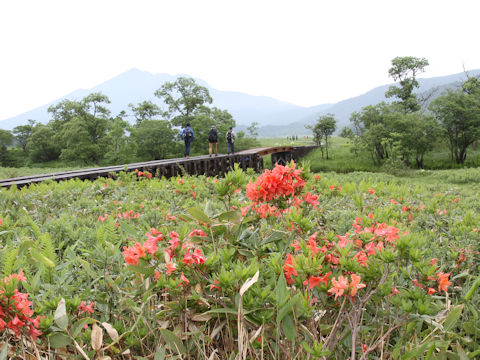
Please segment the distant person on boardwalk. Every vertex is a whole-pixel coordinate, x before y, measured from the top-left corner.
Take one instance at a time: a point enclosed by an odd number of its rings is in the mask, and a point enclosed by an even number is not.
[[[190,127],[190,123],[187,123],[185,128],[182,130],[181,134],[181,138],[185,143],[185,158],[189,158],[191,142],[192,143],[194,139],[194,133],[192,129]]]
[[[215,154],[216,157],[218,154],[218,133],[216,129],[215,125],[212,125],[211,130],[210,130],[208,135],[209,149],[209,155],[211,158],[212,154],[212,148],[214,148]]]
[[[235,134],[232,128],[233,127],[229,127],[229,131],[226,133],[227,149],[227,154],[233,154],[234,152],[234,148]]]

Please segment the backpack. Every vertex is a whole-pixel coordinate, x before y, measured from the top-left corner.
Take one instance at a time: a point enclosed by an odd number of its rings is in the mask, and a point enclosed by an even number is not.
[[[214,143],[216,143],[218,140],[218,135],[216,130],[215,129],[211,129],[209,133],[208,138],[209,142]]]
[[[190,128],[186,128],[185,130],[184,137],[185,141],[189,141],[188,142],[192,139],[192,132]]]
[[[232,142],[232,131],[228,131],[226,137],[228,142]]]

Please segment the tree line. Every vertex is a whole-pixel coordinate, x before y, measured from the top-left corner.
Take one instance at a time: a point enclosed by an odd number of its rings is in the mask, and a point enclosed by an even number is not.
[[[192,154],[206,154],[208,132],[213,124],[217,128],[220,138],[227,132],[230,126],[235,127],[235,121],[228,111],[209,106],[213,101],[207,88],[199,85],[191,78],[180,77],[174,82],[167,82],[153,94],[165,103],[166,110],[151,101],[144,101],[137,104],[129,104],[130,111],[136,119],[134,125],[127,121],[127,112],[123,111],[113,117],[108,109],[109,97],[101,93],[92,93],[78,101],[64,100],[48,108],[51,119],[46,125],[29,119],[28,124],[15,127],[12,131],[0,130],[0,166],[23,166],[32,163],[59,161],[64,163],[87,164],[117,164],[177,157],[183,156],[184,144],[179,139],[179,132],[188,122],[195,131],[195,140],[192,145]],[[248,129],[248,134],[241,131],[237,134],[236,141],[238,149],[258,146],[255,136],[258,124],[254,123]],[[221,152],[226,145],[220,139],[219,146]]]
[[[389,70],[389,75],[399,84],[390,87],[385,94],[385,98],[392,98],[391,102],[382,102],[378,104],[366,106],[357,112],[353,112],[350,117],[351,126],[342,129],[340,136],[351,139],[354,153],[362,151],[367,152],[375,164],[380,165],[388,161],[400,161],[410,166],[423,167],[425,154],[435,148],[439,143],[447,142],[453,162],[463,164],[467,157],[467,152],[480,138],[480,81],[478,77],[472,77],[467,74],[466,79],[458,89],[448,89],[432,101],[429,96],[419,96],[414,92],[419,86],[417,74],[424,72],[429,63],[427,59],[414,57],[397,57],[392,60],[392,66]],[[332,113],[320,117],[311,128],[314,135],[314,141],[321,146],[322,155],[325,151],[328,159],[328,139],[336,129],[336,121]]]

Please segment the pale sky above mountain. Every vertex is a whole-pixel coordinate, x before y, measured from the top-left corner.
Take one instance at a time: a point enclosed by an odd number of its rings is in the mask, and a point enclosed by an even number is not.
[[[271,97],[303,106],[310,106],[340,101],[394,81],[387,76],[391,61],[396,56],[426,57],[431,63],[423,77],[442,76],[480,68],[480,53],[478,49],[478,15],[480,11],[480,0],[363,0],[296,0],[244,0],[240,1],[220,0],[131,0],[21,0],[0,2],[0,121],[45,104],[80,88],[91,88],[133,67],[154,73],[185,74],[202,79],[215,88]]]

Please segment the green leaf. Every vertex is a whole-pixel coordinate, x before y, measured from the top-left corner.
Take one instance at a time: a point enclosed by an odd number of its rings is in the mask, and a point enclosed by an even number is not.
[[[462,313],[464,307],[463,303],[459,305],[453,306],[452,307],[443,325],[444,327],[444,331],[447,332],[451,330],[457,323]]]
[[[286,281],[284,276],[282,272],[279,276],[275,289],[276,300],[277,306],[278,307],[282,306],[287,300],[288,295],[288,291]]]
[[[239,312],[235,309],[231,308],[221,308],[217,309],[213,309],[206,312],[206,314],[211,313],[218,313],[233,314],[237,315],[238,313]]]
[[[286,305],[283,306],[279,311],[277,317],[277,323],[280,323],[282,320],[293,307],[295,306],[299,299],[300,294],[298,292],[294,297],[289,300]]]
[[[426,343],[418,347],[414,348],[413,350],[403,355],[401,359],[403,360],[416,359],[421,358],[421,354],[422,355],[429,344],[430,343]]]
[[[66,334],[60,333],[54,333],[53,335],[49,337],[50,345],[53,348],[61,348],[66,346],[70,344],[72,341]]]
[[[210,223],[211,221],[211,220],[201,209],[194,207],[192,208],[187,209],[187,210],[192,217],[202,223]]]
[[[468,356],[467,354],[461,346],[459,342],[457,340],[456,347],[457,353],[459,356],[460,360],[468,360]]]
[[[291,317],[288,314],[283,318],[282,323],[282,329],[285,335],[288,340],[292,341],[296,339],[297,333],[296,327]]]
[[[477,289],[479,287],[480,283],[480,276],[478,276],[466,294],[464,298],[466,301],[470,300]]]
[[[261,245],[265,245],[270,243],[272,242],[276,242],[285,238],[288,235],[284,232],[278,231],[276,231],[271,234],[271,235],[264,239],[261,243]]]
[[[165,351],[163,347],[158,346],[154,357],[154,360],[164,360],[165,358]]]
[[[8,344],[9,343],[5,342],[1,352],[0,353],[0,360],[7,360],[7,356]]]
[[[228,212],[224,212],[219,215],[218,214],[217,220],[221,222],[234,222],[240,219],[241,217],[240,213],[237,211],[226,211]]]
[[[180,338],[179,338],[172,332],[166,329],[160,329],[160,333],[163,338],[167,344],[171,347],[172,350],[176,350],[178,354],[182,355],[186,353],[186,349],[183,343]]]
[[[59,302],[54,315],[54,320],[58,327],[62,329],[66,330],[68,326],[68,317],[66,313],[66,309],[65,300],[63,297]]]
[[[81,331],[84,327],[84,325],[88,324],[92,324],[96,322],[94,319],[87,317],[85,318],[83,318],[75,323],[72,327],[71,334],[73,338],[76,338]]]
[[[36,260],[46,266],[52,268],[56,267],[55,266],[54,262],[53,262],[42,254],[41,252],[34,248],[31,248],[30,251],[31,256]]]

